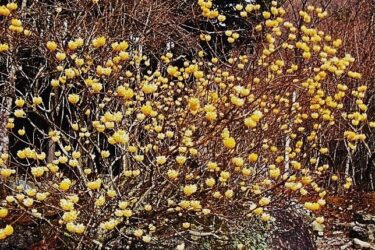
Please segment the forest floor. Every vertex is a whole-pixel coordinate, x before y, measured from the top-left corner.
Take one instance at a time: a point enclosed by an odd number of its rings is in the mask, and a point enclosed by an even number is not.
[[[317,238],[316,244],[318,249],[327,250],[333,250],[338,249],[342,250],[347,249],[375,249],[374,245],[375,221],[375,192],[353,192],[343,195],[334,195],[327,198],[327,207],[323,210],[323,214],[326,220],[327,227],[325,228],[324,235]],[[353,244],[353,239],[356,235],[352,228],[356,226],[365,229],[364,241],[371,244],[360,247],[359,245]],[[369,217],[371,221],[364,222],[360,217],[364,215]]]

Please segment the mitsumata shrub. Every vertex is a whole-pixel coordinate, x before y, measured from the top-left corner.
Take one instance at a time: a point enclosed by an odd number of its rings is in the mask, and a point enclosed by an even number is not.
[[[265,11],[258,4],[238,3],[231,7],[239,18],[246,20],[256,17],[262,20],[252,28],[259,40],[251,51],[235,47],[242,34],[242,30],[201,30],[191,40],[210,46],[218,36],[234,48],[224,57],[207,50],[193,50],[191,55],[173,53],[173,46],[168,46],[157,56],[142,45],[142,37],[135,38],[132,33],[119,35],[109,29],[95,29],[95,17],[114,12],[109,18],[117,18],[119,10],[108,1],[70,1],[48,16],[48,21],[29,21],[39,19],[32,10],[43,7],[43,3],[22,7],[13,2],[0,7],[0,57],[11,62],[7,65],[5,86],[13,90],[6,125],[7,132],[18,144],[17,150],[3,149],[0,162],[1,188],[0,219],[0,240],[12,236],[17,216],[26,215],[37,223],[46,223],[56,236],[68,237],[74,247],[128,245],[159,246],[172,237],[188,244],[198,237],[225,237],[227,233],[223,226],[230,228],[232,234],[241,234],[239,222],[255,220],[271,227],[274,220],[272,214],[275,209],[290,209],[300,204],[313,213],[315,227],[324,228],[324,219],[320,211],[325,207],[329,190],[320,184],[330,178],[349,190],[352,184],[350,176],[343,179],[331,174],[328,158],[331,140],[344,140],[352,151],[367,138],[361,129],[368,125],[374,127],[375,123],[367,120],[365,98],[367,86],[361,84],[361,73],[351,70],[354,58],[342,48],[342,39],[329,36],[319,25],[319,21],[326,18],[328,13],[322,9],[310,5],[300,11],[296,21],[290,12],[274,0]],[[199,0],[192,4],[199,19],[224,27],[229,18],[210,0]],[[85,23],[80,25],[67,22],[54,33],[48,32],[69,9],[88,8],[92,12],[84,12]],[[36,67],[22,67],[22,53],[36,62]],[[16,78],[22,78],[22,82],[13,85]]]

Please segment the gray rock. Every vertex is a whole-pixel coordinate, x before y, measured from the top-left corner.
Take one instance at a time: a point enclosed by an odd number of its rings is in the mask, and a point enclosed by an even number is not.
[[[369,238],[372,242],[373,241],[375,240],[375,225],[370,224],[368,226],[367,224],[368,235],[369,233]]]
[[[362,240],[368,240],[369,238],[369,236],[368,232],[366,228],[361,226],[356,225],[352,227],[351,226],[349,233],[349,237],[352,238],[356,238]]]
[[[352,240],[354,241],[353,242],[354,246],[355,246],[360,249],[369,249],[374,250],[375,248],[374,246],[369,243],[356,238]]]
[[[332,234],[335,235],[342,235],[345,233],[342,231],[333,231]]]
[[[368,214],[363,212],[358,212],[356,213],[355,213],[354,217],[354,221],[364,224],[375,224],[375,215]]]
[[[350,249],[350,248],[353,244],[353,242],[348,242],[347,244],[340,246],[340,250],[343,250]]]

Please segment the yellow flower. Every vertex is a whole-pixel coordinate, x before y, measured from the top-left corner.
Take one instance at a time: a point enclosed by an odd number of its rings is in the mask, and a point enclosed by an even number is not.
[[[13,2],[12,3],[8,3],[6,6],[6,8],[12,11],[16,10],[18,7],[17,3]]]
[[[61,52],[57,52],[59,53],[56,53],[56,59],[60,61],[61,61],[65,60],[66,56],[66,54]]]
[[[254,121],[254,120],[249,117],[244,119],[244,123],[247,127],[251,128],[255,128],[257,126],[257,122]]]
[[[156,159],[157,164],[160,165],[161,165],[165,164],[166,160],[167,160],[165,156],[157,156]]]
[[[361,79],[362,78],[362,74],[361,74],[357,72],[349,71],[348,74],[348,76],[354,79]]]
[[[242,170],[241,171],[244,176],[250,176],[252,172],[253,171],[249,168],[242,168]]]
[[[68,211],[72,211],[74,208],[74,203],[72,201],[64,199],[60,199],[60,206],[63,210]]]
[[[100,225],[102,229],[109,231],[112,230],[118,225],[119,221],[114,219],[112,219],[108,221],[103,223]]]
[[[170,169],[169,171],[168,169],[167,175],[169,179],[173,180],[177,179],[178,175],[179,175],[178,171]]]
[[[179,204],[180,207],[184,209],[188,209],[186,208],[190,207],[190,201],[184,200],[182,200]]]
[[[43,193],[37,193],[36,195],[36,199],[39,201],[43,201],[48,197],[49,193],[47,192]]]
[[[70,165],[68,166],[74,167],[78,167],[79,163],[78,160],[74,159],[70,159],[68,163]]]
[[[106,43],[106,38],[103,36],[95,38],[92,42],[92,45],[96,48],[98,48],[104,46]]]
[[[15,173],[15,170],[7,168],[1,168],[0,170],[0,174],[1,176],[6,178],[10,176]]]
[[[14,232],[14,227],[13,229],[12,225],[6,225],[6,227],[2,230],[5,235],[7,236],[11,236]]]
[[[276,179],[280,176],[280,169],[278,168],[273,168],[269,170],[269,174],[271,178]]]
[[[186,229],[190,228],[190,223],[186,222],[184,222],[183,224],[182,222],[182,226],[185,230]]]
[[[18,108],[22,108],[24,106],[25,102],[25,100],[21,98],[19,98],[15,100],[15,104]]]
[[[211,161],[207,163],[207,168],[210,170],[216,170],[218,167],[217,163],[213,162],[211,162]]]
[[[69,41],[68,44],[68,48],[71,50],[76,50],[79,46],[79,44],[77,42],[73,41]]]
[[[231,98],[231,103],[239,107],[242,107],[244,104],[244,99],[240,98],[236,96],[232,95]]]
[[[227,171],[222,171],[220,174],[220,180],[223,182],[227,181],[230,177],[232,175]]]
[[[264,11],[262,14],[264,18],[265,19],[269,19],[271,17],[271,13],[267,11]]]
[[[115,195],[117,195],[115,190],[111,189],[107,191],[107,193],[108,197],[113,198],[117,196]]]
[[[198,111],[200,107],[200,102],[198,98],[190,98],[188,101],[188,107],[191,112],[193,112],[193,113]]]
[[[80,234],[84,233],[84,232],[86,228],[83,224],[76,224],[75,227],[75,232],[76,234]]]
[[[56,42],[52,41],[48,41],[46,45],[46,47],[49,49],[47,50],[54,51],[57,49],[58,45],[57,46]]]
[[[101,157],[104,158],[108,158],[110,156],[110,152],[106,150],[102,150],[101,153]]]
[[[10,22],[11,24],[12,25],[17,27],[21,27],[22,25],[22,24],[21,20],[14,18],[13,19],[12,18]]]
[[[184,186],[183,191],[185,195],[189,196],[193,194],[197,191],[197,186],[192,184],[193,185],[188,185]]]
[[[87,187],[91,190],[96,190],[100,189],[102,182],[102,181],[100,178],[95,181],[92,181],[87,183]]]
[[[173,66],[169,65],[167,69],[167,73],[172,76],[177,77],[181,74],[180,73],[178,69],[178,67]]]
[[[34,105],[40,105],[42,102],[42,98],[40,97],[33,97],[33,99],[32,100]]]
[[[75,77],[76,75],[76,73],[73,68],[66,68],[64,72],[67,78],[67,79],[71,79]]]
[[[24,129],[20,129],[17,131],[20,136],[21,136],[25,135],[26,131]]]
[[[72,183],[71,180],[66,178],[67,179],[62,180],[59,185],[60,190],[65,191],[66,191],[70,188]]]
[[[259,207],[253,210],[253,212],[257,215],[261,215],[263,212],[263,208],[261,207]]]
[[[129,44],[125,41],[123,41],[119,43],[116,42],[111,44],[112,49],[117,52],[127,50],[129,46]]]
[[[0,208],[0,218],[5,218],[8,214],[8,209],[4,208]]]
[[[116,131],[109,139],[109,141],[111,144],[127,144],[129,141],[129,136],[125,131],[120,129],[121,130]],[[113,143],[111,143],[110,139],[111,140],[113,140]]]
[[[210,121],[215,121],[217,118],[217,113],[214,111],[210,111],[206,113],[205,118]]]
[[[142,88],[142,90],[145,94],[149,94],[154,93],[157,89],[157,85],[155,84],[144,84]]]
[[[76,94],[69,94],[68,97],[68,101],[72,104],[77,104],[79,101],[80,100],[80,96]]]
[[[261,217],[262,221],[267,222],[271,219],[271,216],[267,213],[262,213]]]
[[[27,198],[23,200],[23,205],[27,207],[31,207],[33,205],[34,201],[32,198]]]
[[[103,67],[99,65],[98,65],[96,69],[97,74],[99,75],[103,75],[107,76],[111,75],[112,71],[113,70],[109,67]]]
[[[150,105],[144,105],[141,107],[141,111],[144,115],[148,116],[146,115],[151,115],[153,111],[152,106]]]
[[[228,190],[224,193],[227,198],[230,199],[232,198],[234,194],[233,190]]]
[[[105,196],[101,195],[100,197],[96,199],[95,203],[96,204],[94,205],[99,207],[104,205],[106,200],[105,201]]]
[[[14,115],[18,118],[25,118],[26,117],[26,113],[21,109],[17,109],[14,111]]]
[[[178,155],[180,156],[176,156],[176,161],[179,165],[183,165],[186,161],[187,158],[184,156]]]
[[[256,153],[252,153],[248,155],[248,159],[250,163],[253,163],[257,161],[258,159],[258,155]]]
[[[214,186],[216,182],[214,178],[207,178],[205,182],[208,187],[210,187]]]
[[[225,15],[221,15],[221,14],[217,16],[218,21],[220,22],[224,22],[226,20],[226,16]]]
[[[37,192],[36,189],[33,189],[31,188],[26,190],[26,194],[29,196],[35,196]]]
[[[320,207],[319,203],[311,202],[305,202],[304,207],[305,208],[312,211],[316,211],[320,209]]]
[[[78,217],[78,215],[77,211],[73,210],[73,211],[66,212],[64,213],[62,218],[64,222],[71,222],[75,221]]]
[[[226,148],[231,149],[235,148],[236,144],[236,142],[234,138],[233,137],[230,137],[223,139],[223,143]]]
[[[7,44],[0,44],[0,53],[3,52],[5,52],[9,50],[9,45]]]
[[[132,210],[128,209],[125,209],[123,212],[123,216],[128,218],[132,216],[133,215]]]
[[[150,211],[152,210],[152,206],[149,204],[148,204],[144,206],[145,211],[151,212]]]
[[[82,224],[75,224],[72,222],[70,222],[66,224],[66,227],[67,231],[71,232],[72,233],[80,234],[84,233],[86,227]]]
[[[318,151],[322,154],[327,154],[329,152],[328,148],[322,148]]]
[[[244,162],[243,158],[239,157],[235,157],[231,159],[232,163],[237,167],[242,167],[244,164]]]
[[[147,243],[151,242],[152,238],[150,237],[152,236],[146,235],[142,237],[143,242]]]
[[[262,197],[259,201],[259,205],[261,206],[265,206],[269,204],[270,203],[270,199],[266,197]]]
[[[130,57],[129,53],[127,52],[122,51],[122,52],[119,53],[119,58],[120,56],[121,60],[125,61],[129,59]]]
[[[32,175],[35,177],[39,177],[43,176],[44,173],[46,169],[45,167],[32,167],[31,170]]]
[[[118,96],[122,97],[126,100],[130,100],[134,96],[134,92],[131,88],[127,88],[123,86],[119,86],[117,89],[117,92]]]
[[[190,202],[191,208],[192,208],[197,211],[199,211],[202,207],[200,203],[201,202],[197,200],[193,200]]]
[[[250,117],[253,121],[257,122],[261,121],[260,120],[263,116],[262,112],[258,111],[255,111]]]
[[[133,234],[137,237],[141,237],[143,234],[143,230],[141,229],[136,229]]]
[[[317,223],[322,224],[324,223],[324,217],[320,216],[321,217],[317,217],[315,220]]]
[[[10,9],[9,9],[6,7],[1,5],[0,8],[0,16],[9,16],[10,14]]]

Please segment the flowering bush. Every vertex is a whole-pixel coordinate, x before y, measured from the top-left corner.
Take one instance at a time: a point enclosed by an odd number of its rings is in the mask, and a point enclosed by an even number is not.
[[[34,23],[28,21],[32,12],[13,3],[0,7],[1,22],[0,55],[11,61],[6,72],[5,87],[13,91],[6,127],[16,145],[14,150],[3,147],[0,162],[3,194],[0,215],[7,222],[0,231],[0,240],[13,234],[13,221],[5,218],[26,215],[40,223],[47,223],[56,235],[69,237],[75,247],[122,244],[148,244],[156,246],[167,239],[179,237],[189,243],[195,237],[221,237],[236,231],[236,225],[245,220],[258,220],[272,225],[274,209],[292,209],[298,202],[315,215],[314,225],[323,227],[324,219],[320,214],[328,191],[320,184],[327,178],[337,181],[338,177],[329,175],[329,143],[333,140],[345,140],[353,151],[366,137],[362,130],[364,124],[375,125],[367,120],[365,98],[367,87],[361,84],[361,74],[350,69],[355,59],[342,51],[342,40],[332,37],[319,28],[318,21],[327,17],[327,12],[311,5],[299,11],[299,20],[294,22],[287,10],[273,2],[264,12],[258,4],[237,4],[232,7],[240,18],[263,17],[262,21],[253,28],[261,40],[251,52],[235,47],[224,57],[201,49],[189,57],[172,53],[172,47],[156,58],[130,32],[127,39],[112,33],[110,29],[98,30],[94,20],[78,28],[65,21],[65,32],[51,33],[45,32],[67,10],[58,8],[53,21]],[[212,1],[198,0],[199,17],[225,26],[226,16],[217,9]],[[193,40],[210,46],[213,34],[233,45],[241,38],[241,31],[203,31]],[[70,8],[85,4],[94,10],[85,20],[92,20],[110,7],[106,1],[72,1]],[[19,56],[23,49],[28,58],[36,57],[37,67],[29,67]],[[352,181],[349,176],[342,183],[347,190],[351,187]],[[18,76],[23,82],[14,83]],[[107,17],[117,20],[115,14]]]

